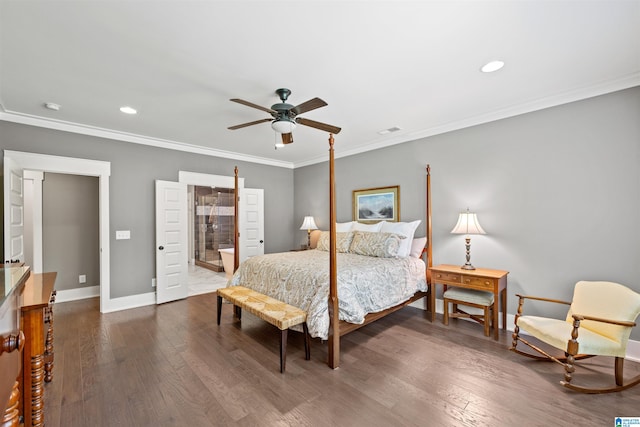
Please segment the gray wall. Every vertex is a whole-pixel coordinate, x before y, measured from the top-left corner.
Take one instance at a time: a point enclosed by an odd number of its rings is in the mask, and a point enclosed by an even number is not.
[[[98,178],[82,176],[51,173],[44,173],[42,200],[43,216],[43,271],[57,271],[56,289],[61,290],[100,285],[99,228],[99,215]],[[79,275],[86,275],[86,283],[79,284]]]
[[[622,283],[640,292],[640,222],[636,218],[640,209],[640,87],[631,89],[357,155],[338,159],[336,165],[337,221],[351,220],[351,191],[358,189],[400,184],[401,216],[404,221],[424,218],[424,168],[428,162],[432,169],[432,180],[434,265],[443,263],[460,265],[464,263],[464,236],[450,234],[460,212],[468,207],[476,213],[487,234],[471,238],[471,261],[476,266],[508,270],[508,313],[515,313],[518,293],[570,300],[577,280],[608,280]],[[307,214],[314,215],[320,228],[328,229],[327,164],[295,169],[295,219]],[[532,304],[533,312],[557,315],[567,310]],[[338,134],[335,145],[338,152],[341,138]],[[640,340],[640,329],[631,336]],[[416,235],[426,233],[423,224]],[[298,231],[298,237],[302,239],[304,232]]]
[[[178,170],[229,176],[233,176],[233,169],[236,164],[247,188],[263,188],[265,204],[265,252],[286,251],[291,248],[292,232],[299,220],[293,218],[293,170],[170,150],[65,132],[0,121],[0,149],[91,159],[111,162],[110,195],[111,298],[140,294],[155,291],[151,286],[151,278],[155,277],[155,180],[178,181]],[[115,240],[115,230],[131,230],[131,240]]]

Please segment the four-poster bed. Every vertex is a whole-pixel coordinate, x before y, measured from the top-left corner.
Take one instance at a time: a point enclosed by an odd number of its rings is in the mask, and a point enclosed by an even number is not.
[[[284,301],[295,306],[305,305],[308,310],[307,319],[310,329],[315,335],[328,340],[328,365],[332,368],[338,368],[340,359],[340,337],[429,295],[432,288],[428,268],[432,266],[432,243],[430,180],[430,166],[426,166],[426,223],[426,244],[418,258],[383,257],[377,258],[349,253],[345,253],[343,242],[347,233],[338,233],[336,222],[334,152],[334,137],[329,135],[329,209],[328,252],[313,251],[293,252],[286,254],[272,254],[252,258],[250,262],[243,263],[243,271],[237,272],[240,266],[239,258],[237,226],[239,197],[235,197],[236,228],[234,276],[229,285],[242,285],[265,293],[265,283],[259,283],[254,289],[248,278],[264,273],[263,282],[270,282],[274,289],[266,290],[274,297],[282,300],[290,298],[295,301]],[[356,294],[369,294],[372,301],[366,301],[362,308]],[[379,233],[383,239],[406,238],[390,233]],[[314,271],[296,275],[302,264]],[[323,321],[328,311],[328,333],[323,330]],[[326,258],[329,262],[328,284],[326,280]],[[341,313],[352,322],[340,320]],[[338,271],[338,251],[342,268]],[[338,287],[342,288],[343,295],[339,298]],[[426,253],[426,265],[421,259]],[[239,169],[235,168],[236,183]],[[392,283],[381,283],[390,278]],[[313,319],[318,319],[318,325],[314,325]],[[379,279],[373,276],[377,273],[381,275]],[[269,269],[279,267],[281,271]],[[413,232],[407,238],[413,239]],[[428,310],[435,309],[429,305]]]

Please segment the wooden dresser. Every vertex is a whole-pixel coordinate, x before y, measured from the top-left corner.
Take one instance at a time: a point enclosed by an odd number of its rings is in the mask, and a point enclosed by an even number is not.
[[[51,381],[53,365],[53,317],[52,306],[55,299],[54,285],[56,273],[33,274],[27,266],[0,269],[2,279],[0,315],[0,330],[2,349],[0,353],[0,403],[1,415],[0,426],[19,426],[19,416],[23,416],[24,426],[44,426],[44,381]]]
[[[56,272],[37,274],[30,274],[20,295],[19,301],[21,314],[20,319],[21,328],[25,336],[25,342],[22,360],[22,372],[20,378],[20,387],[22,394],[21,403],[25,426],[44,426],[44,381],[51,381],[53,364],[53,317],[52,308],[55,298],[54,285],[57,273]]]
[[[21,266],[6,268],[0,268],[0,421],[3,426],[17,426],[19,422],[19,413],[20,391],[17,379],[20,373],[22,360],[20,351],[25,342],[24,336],[20,329],[20,297],[30,272],[29,267]]]

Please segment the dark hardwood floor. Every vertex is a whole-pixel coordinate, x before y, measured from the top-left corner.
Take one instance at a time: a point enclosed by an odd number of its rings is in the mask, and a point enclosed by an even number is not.
[[[233,319],[231,305],[224,305],[221,326],[215,323],[215,294],[204,294],[176,302],[100,315],[98,299],[55,304],[55,364],[53,381],[45,386],[46,425],[50,427],[95,426],[535,426],[611,426],[615,416],[640,416],[640,387],[610,395],[582,395],[564,389],[558,384],[563,372],[559,365],[531,360],[508,351],[511,332],[501,331],[500,342],[484,336],[480,325],[453,319],[448,327],[427,320],[424,311],[408,307],[342,338],[341,368],[333,371],[325,365],[327,345],[313,339],[310,360],[305,362],[302,335],[290,332],[286,373],[280,375],[278,329],[245,312],[241,324]],[[577,367],[575,380],[612,381],[612,375],[604,377],[598,371],[612,367],[611,358],[593,358]],[[626,377],[638,374],[640,364],[627,362]]]

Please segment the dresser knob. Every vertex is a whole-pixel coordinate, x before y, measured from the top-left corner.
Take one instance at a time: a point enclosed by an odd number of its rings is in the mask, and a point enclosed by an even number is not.
[[[10,353],[15,350],[22,351],[25,343],[25,337],[22,331],[18,331],[20,332],[14,336],[13,334],[3,338],[1,341],[0,350],[0,354],[5,353]]]
[[[467,283],[470,283],[470,279],[465,279],[466,284]]]
[[[485,285],[490,285],[490,283],[491,282],[487,281],[486,280]]]

